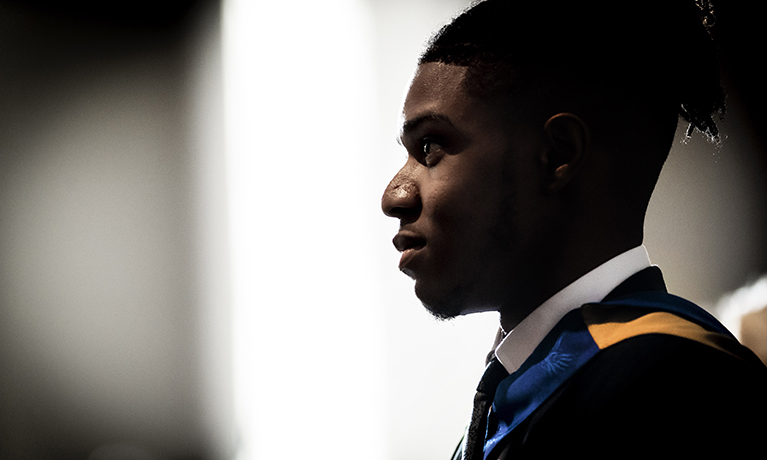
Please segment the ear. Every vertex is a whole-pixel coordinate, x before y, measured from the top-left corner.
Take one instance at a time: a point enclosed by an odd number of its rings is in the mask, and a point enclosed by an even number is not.
[[[547,120],[544,127],[544,132],[546,144],[541,156],[542,187],[546,193],[556,193],[571,181],[578,173],[590,149],[590,133],[586,124],[578,116],[568,113],[560,113]]]

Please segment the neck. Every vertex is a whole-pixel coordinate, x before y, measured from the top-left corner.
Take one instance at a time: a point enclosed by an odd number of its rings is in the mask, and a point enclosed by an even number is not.
[[[548,299],[587,273],[620,254],[642,244],[641,234],[639,238],[627,238],[621,241],[613,238],[614,244],[610,245],[603,244],[594,246],[585,244],[568,245],[566,250],[562,250],[552,254],[542,255],[540,262],[528,272],[527,279],[517,285],[523,288],[513,297],[513,301],[503,305],[499,310],[501,327],[504,331],[509,332],[534,310]],[[603,238],[602,242],[611,240]]]

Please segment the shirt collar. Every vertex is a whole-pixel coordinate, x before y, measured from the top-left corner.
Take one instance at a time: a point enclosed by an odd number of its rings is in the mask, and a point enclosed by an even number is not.
[[[581,277],[544,302],[515,327],[500,343],[495,350],[495,355],[509,373],[515,372],[530,355],[552,328],[570,311],[590,302],[599,302],[621,283],[634,274],[652,265],[645,247],[641,245],[614,257]]]

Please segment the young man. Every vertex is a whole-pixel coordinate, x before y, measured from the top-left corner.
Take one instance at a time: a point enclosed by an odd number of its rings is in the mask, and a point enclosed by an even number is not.
[[[673,139],[679,115],[713,140],[718,136],[714,116],[725,109],[715,50],[707,29],[713,20],[708,7],[693,0],[651,0],[639,4],[627,2],[541,0],[536,2],[489,0],[474,5],[435,35],[422,57],[404,102],[401,140],[409,159],[384,192],[382,210],[402,223],[393,243],[401,253],[400,269],[415,280],[415,295],[440,319],[491,309],[500,312],[499,341],[478,388],[470,425],[453,458],[521,458],[580,453],[601,457],[646,454],[709,455],[717,449],[751,453],[765,424],[767,369],[714,319],[690,302],[667,294],[659,268],[652,266],[642,245],[644,213]]]

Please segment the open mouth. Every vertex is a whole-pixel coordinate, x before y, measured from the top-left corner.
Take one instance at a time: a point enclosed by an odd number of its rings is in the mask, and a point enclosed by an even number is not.
[[[409,250],[416,250],[421,248],[425,246],[426,242],[424,238],[412,234],[401,232],[394,237],[392,241],[394,245],[397,250],[404,253]]]
[[[399,264],[399,269],[407,274],[409,271],[405,269],[419,251],[421,249],[426,245],[426,240],[419,236],[404,232],[400,232],[394,237],[393,242],[396,249],[402,253]]]

